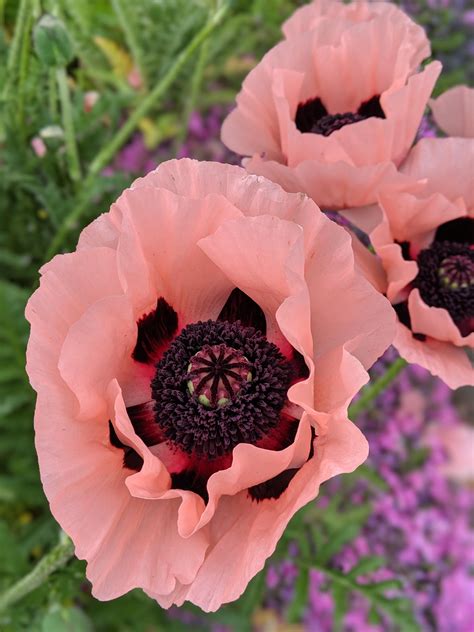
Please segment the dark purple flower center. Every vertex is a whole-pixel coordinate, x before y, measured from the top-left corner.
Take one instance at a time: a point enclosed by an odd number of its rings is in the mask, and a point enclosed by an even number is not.
[[[385,118],[385,115],[380,105],[380,100],[378,96],[374,97],[360,105],[356,112],[350,112],[330,114],[322,102],[319,98],[311,99],[298,105],[295,120],[298,130],[304,133],[313,133],[327,136],[347,125],[356,123],[372,117]]]
[[[292,376],[291,366],[274,344],[269,342],[265,336],[251,327],[244,327],[239,322],[207,321],[188,325],[173,341],[157,365],[152,385],[155,418],[167,440],[188,454],[195,453],[211,459],[230,454],[238,443],[254,443],[266,435],[278,424]]]
[[[308,369],[302,356],[294,348],[287,359],[266,337],[266,320],[263,311],[251,298],[236,288],[231,293],[216,321],[201,322],[190,325],[179,331],[178,313],[160,296],[154,309],[139,320],[136,346],[132,355],[135,361],[153,370],[152,400],[126,408],[136,434],[150,447],[166,443],[176,455],[176,462],[168,464],[173,488],[191,490],[208,501],[207,480],[214,473],[232,465],[232,450],[238,443],[246,442],[268,450],[282,450],[294,442],[299,421],[285,409],[287,389],[291,384],[308,376]],[[279,498],[299,469],[293,468],[248,490],[249,496],[256,501]],[[143,459],[133,448],[121,442],[110,421],[109,430],[111,445],[123,451],[123,467],[137,471],[143,466]],[[308,458],[313,456],[313,432]]]
[[[474,248],[468,244],[445,240],[446,241],[436,241],[428,248],[421,251],[417,258],[419,272],[414,282],[414,287],[418,288],[423,301],[428,305],[447,309],[456,324],[463,327],[467,326],[471,327],[474,316]]]

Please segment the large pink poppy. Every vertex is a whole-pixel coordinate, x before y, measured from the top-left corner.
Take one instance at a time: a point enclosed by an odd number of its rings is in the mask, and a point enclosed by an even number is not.
[[[406,360],[421,365],[440,377],[452,388],[474,383],[474,369],[465,348],[474,348],[474,180],[474,140],[457,138],[436,139],[427,138],[420,141],[410,153],[401,170],[412,182],[404,191],[387,189],[379,193],[379,206],[345,212],[346,217],[368,232],[387,275],[386,293],[396,309],[399,321],[394,345]]]
[[[448,90],[435,99],[430,99],[430,105],[434,119],[439,128],[448,135],[458,137],[474,138],[474,88],[470,88],[464,85],[459,85]]]
[[[268,177],[290,191],[304,191],[322,207],[336,209],[373,203],[380,184],[400,177],[396,169],[406,156],[414,140],[427,102],[441,69],[439,62],[430,63],[422,72],[417,72],[420,61],[429,54],[429,43],[423,30],[400,11],[382,2],[378,8],[361,5],[345,7],[336,2],[310,5],[290,19],[286,26],[287,39],[270,50],[246,78],[237,99],[237,107],[223,123],[222,141],[234,151],[248,157],[244,163],[248,171]],[[299,28],[301,15],[311,31]],[[358,12],[366,18],[354,19]],[[321,7],[328,9],[321,18]]]
[[[389,303],[355,269],[349,234],[326,218],[307,196],[285,193],[279,186],[234,166],[184,160],[167,162],[125,191],[113,206],[82,232],[76,252],[56,257],[42,269],[41,284],[26,306],[31,328],[26,368],[38,395],[35,419],[36,443],[43,485],[55,517],[75,543],[77,557],[88,560],[87,573],[97,599],[112,599],[138,586],[165,607],[189,600],[209,611],[239,596],[273,550],[289,519],[300,507],[317,496],[320,483],[337,474],[351,471],[366,459],[368,447],[363,435],[347,418],[347,405],[368,378],[366,370],[394,338],[394,313]]]

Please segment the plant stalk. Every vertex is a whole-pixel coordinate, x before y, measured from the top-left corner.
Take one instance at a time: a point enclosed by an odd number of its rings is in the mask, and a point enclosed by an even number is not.
[[[12,43],[10,47],[7,62],[7,75],[8,79],[6,87],[15,80],[16,77],[15,68],[19,69],[20,63],[21,51],[23,36],[25,30],[29,19],[29,15],[33,8],[30,0],[20,0],[14,31]]]
[[[136,67],[140,73],[142,85],[146,90],[147,80],[143,58],[142,50],[139,44],[139,39],[132,23],[132,17],[134,16],[129,15],[129,4],[123,0],[112,0],[113,9],[117,17],[119,23],[124,33],[126,41]]]
[[[74,546],[69,537],[62,533],[59,543],[46,555],[41,559],[33,570],[0,595],[0,612],[5,610],[42,585],[52,573],[66,565],[73,556],[74,552]]]
[[[181,130],[176,139],[175,145],[176,149],[179,149],[185,140],[189,130],[189,122],[201,88],[205,66],[207,61],[209,48],[209,40],[206,40],[201,46],[195,68],[191,83],[191,88],[189,96],[186,101],[183,113],[183,122]]]
[[[61,105],[62,122],[65,134],[66,150],[70,176],[73,182],[79,182],[82,177],[76,140],[73,118],[73,113],[66,71],[63,67],[56,70],[56,78],[58,86],[59,97]]]
[[[400,357],[391,364],[383,375],[367,386],[363,389],[359,398],[356,402],[349,407],[349,418],[354,421],[360,414],[368,409],[374,401],[382,392],[399,374],[407,364],[407,361]]]

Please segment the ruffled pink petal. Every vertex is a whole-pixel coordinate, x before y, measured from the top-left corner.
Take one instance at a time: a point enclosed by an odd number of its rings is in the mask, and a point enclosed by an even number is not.
[[[409,310],[411,319],[412,330],[417,333],[421,333],[440,341],[449,342],[457,346],[461,347],[465,346],[474,348],[474,332],[468,335],[463,337],[446,309],[430,306],[425,303],[421,297],[418,289],[414,289],[410,294],[408,301]]]
[[[132,365],[132,353],[136,340],[136,325],[130,303],[124,295],[102,299],[96,302],[70,327],[62,346],[58,363],[59,372],[64,381],[76,396],[79,403],[78,418],[83,419],[90,419],[104,415],[106,405],[105,394],[111,379],[118,378],[121,382],[126,374],[127,365]]]
[[[321,207],[327,209],[335,209],[364,206],[376,201],[377,191],[382,185],[400,178],[393,163],[385,163],[369,166],[356,167],[344,162],[339,162],[328,164],[314,160],[307,160],[292,168],[274,161],[267,161],[255,154],[251,159],[243,161],[245,168],[251,173],[262,175],[280,184],[286,191],[293,192],[301,191],[307,194]]]
[[[389,302],[358,272],[351,246],[351,235],[326,218],[321,222],[318,237],[307,256],[305,278],[310,292],[315,368],[316,410],[331,410],[331,406],[346,405],[367,379],[363,369],[372,365],[391,343],[395,334],[395,315]],[[346,374],[341,363],[347,351],[349,355],[350,370]],[[323,379],[325,375],[333,375],[330,385]]]
[[[109,212],[102,214],[98,217],[86,227],[84,228],[79,237],[79,241],[77,246],[77,250],[88,248],[93,248],[103,246],[116,249],[120,232],[122,218],[120,210],[114,203]]]
[[[401,169],[404,174],[416,179],[425,179],[425,191],[429,194],[440,193],[461,208],[467,208],[471,215],[474,213],[474,180],[472,176],[474,172],[474,140],[458,138],[424,138],[418,142],[409,154]]]
[[[308,459],[311,442],[311,426],[309,417],[305,414],[298,423],[298,429],[293,443],[282,450],[271,450],[248,444],[240,444],[233,450],[231,467],[217,471],[211,475],[207,484],[209,499],[205,506],[200,497],[192,492],[171,489],[167,491],[153,483],[142,470],[127,479],[127,484],[132,495],[142,498],[160,500],[180,497],[182,499],[177,522],[178,533],[185,539],[204,529],[212,520],[223,497],[235,495],[251,487],[267,481],[288,469],[301,467]],[[258,468],[252,467],[255,462],[260,463]]]
[[[124,244],[119,244],[119,267],[127,293],[132,292],[144,312],[155,306],[157,297],[163,296],[179,315],[181,325],[216,317],[233,287],[219,270],[202,252],[196,244],[200,239],[214,232],[222,222],[243,215],[240,211],[221,195],[209,195],[201,199],[192,199],[179,196],[169,191],[152,186],[139,186],[125,191],[116,203],[130,223],[124,234]],[[140,277],[143,281],[142,288],[138,285]]]
[[[310,358],[312,343],[308,298],[304,280],[304,244],[302,228],[296,224],[269,215],[252,218],[245,218],[225,223],[214,234],[202,240],[199,244],[208,257],[225,273],[234,286],[239,288],[259,305],[264,312],[267,322],[267,338],[277,343],[284,352],[288,342],[295,343],[297,350]],[[293,308],[294,323],[290,332],[281,332],[278,322],[278,311],[286,299],[298,295],[298,308]]]
[[[474,89],[464,85],[451,88],[435,99],[430,100],[430,105],[436,125],[449,136],[474,138]]]
[[[137,587],[169,595],[178,582],[192,582],[204,558],[208,541],[203,531],[186,540],[179,538],[176,527],[179,499],[157,503],[136,499],[131,496],[125,484],[128,472],[122,468],[123,452],[109,445],[107,417],[85,425],[74,418],[75,403],[64,388],[43,386],[43,392],[39,395],[35,416],[36,442],[43,486],[50,502],[52,513],[74,542],[77,556],[88,561],[87,575],[93,585],[93,595],[102,600],[113,599]]]
[[[271,215],[285,219],[293,219],[303,206],[308,203],[303,194],[289,195],[277,184],[268,179],[250,174],[245,170],[237,166],[218,163],[205,162],[189,159],[181,159],[168,161],[161,164],[159,168],[134,182],[133,188],[144,186],[153,186],[166,189],[178,195],[182,195],[196,199],[201,199],[211,194],[224,196],[228,200],[246,216]]]
[[[389,89],[403,86],[412,70],[410,59],[412,50],[404,45],[406,30],[402,25],[385,18],[380,18],[367,22],[360,22],[343,32],[339,42],[333,46],[320,46],[317,31],[311,32],[316,90],[310,97],[319,96],[330,113],[354,111],[364,102],[376,95],[381,95]],[[295,47],[308,34],[304,33],[296,39],[287,40],[288,47]]]
[[[407,362],[420,365],[428,370],[432,375],[440,377],[450,388],[454,389],[468,385],[474,385],[474,371],[470,359],[464,350],[449,343],[439,341],[431,338],[421,341],[415,339],[408,328],[399,323],[397,327],[397,333],[393,344],[400,354]]]
[[[90,251],[57,256],[41,269],[42,275],[39,289],[31,296],[26,308],[26,317],[32,326],[27,353],[27,368],[31,383],[36,390],[40,389],[46,381],[60,379],[57,370],[57,363],[60,350],[70,326],[80,319],[84,312],[98,300],[123,293],[117,273],[115,252],[108,248],[95,248]]]
[[[315,387],[315,397],[318,410],[327,411],[335,410],[340,411],[346,410],[353,398],[369,380],[369,376],[360,361],[341,345],[327,351],[317,359],[314,381]]]
[[[133,499],[128,501],[119,517],[119,524],[109,530],[106,537],[106,550],[102,550],[88,561],[86,574],[92,585],[92,595],[98,599],[103,600],[114,599],[137,587],[149,593],[159,592],[167,596],[180,582],[187,584],[192,582],[205,557],[208,540],[204,532],[197,533],[192,538],[184,539],[179,536],[176,525],[179,499],[153,504],[153,501]],[[95,528],[95,519],[91,524]]]
[[[389,300],[393,302],[397,302],[406,298],[404,291],[407,287],[416,277],[419,270],[416,261],[408,261],[403,257],[402,250],[399,244],[393,243],[377,247],[377,252],[382,262],[386,272],[388,283],[386,293]]]
[[[408,80],[406,85],[397,89],[393,86],[386,93],[381,95],[381,104],[388,121],[392,123],[389,134],[385,134],[385,142],[390,143],[390,154],[394,162],[398,165],[406,156],[414,140],[430,95],[441,72],[442,67],[440,62],[436,61],[427,65],[422,72],[412,75]]]
[[[223,142],[235,152],[245,155],[263,151],[271,159],[280,160],[284,158],[281,148],[280,137],[274,102],[271,98],[271,88],[274,68],[285,68],[302,72],[309,71],[311,67],[311,61],[303,44],[298,43],[291,55],[287,42],[280,42],[266,54],[258,65],[248,74],[243,83],[241,91],[237,97],[237,108],[231,112],[222,125],[221,136]]]
[[[140,471],[128,477],[126,481],[127,486],[133,496],[136,488],[141,488],[152,489],[161,493],[170,489],[170,477],[160,459],[156,457],[144,443],[136,434],[127,413],[120,386],[117,380],[113,379],[108,386],[107,391],[107,399],[114,405],[109,405],[109,409],[110,418],[118,438],[123,444],[132,448],[140,455],[143,460],[143,465]]]
[[[109,385],[107,394],[109,399],[113,404],[110,411],[110,417],[117,435],[121,442],[135,450],[143,460],[143,464],[140,470],[126,478],[125,483],[131,495],[137,498],[164,503],[177,499],[181,501],[179,505],[176,524],[179,535],[188,539],[194,531],[206,507],[201,497],[190,491],[170,489],[171,483],[170,476],[164,464],[168,457],[173,472],[179,463],[179,455],[165,444],[154,449],[149,449],[135,432],[127,414],[120,387],[117,381],[113,380]]]
[[[387,278],[380,258],[371,252],[358,238],[354,233],[348,231],[351,237],[352,248],[353,250],[356,270],[364,277],[368,280],[375,289],[382,294],[386,292],[387,288]]]
[[[320,230],[307,257],[306,268],[306,279],[310,293],[314,355],[316,363],[316,375],[318,357],[331,350],[342,346],[357,358],[365,368],[370,367],[390,344],[395,332],[395,318],[390,304],[362,275],[358,274],[351,246],[351,235],[324,217],[320,226]]]
[[[204,562],[191,586],[181,586],[168,596],[153,595],[165,608],[174,603],[180,605],[186,600],[191,601],[206,611],[214,611],[224,603],[237,599],[241,595],[251,578],[262,569],[266,559],[272,554],[289,520],[299,508],[317,496],[320,484],[339,473],[352,471],[366,459],[368,452],[368,445],[364,437],[354,425],[342,416],[327,416],[325,424],[328,432],[315,440],[315,456],[300,469],[286,490],[278,500],[264,500],[258,503],[250,499],[245,492],[232,496],[223,497],[210,525],[211,544]]]
[[[400,242],[418,240],[427,235],[431,237],[434,233],[437,227],[446,222],[466,215],[466,211],[459,205],[452,203],[443,195],[439,193],[434,193],[426,197],[403,192],[381,191],[378,196],[379,202],[386,214],[393,238]]]
[[[283,450],[267,450],[248,444],[240,444],[234,448],[232,466],[224,470],[219,471],[212,475],[207,484],[209,495],[209,500],[203,513],[190,534],[199,530],[213,520],[224,496],[235,496],[253,486],[268,481],[288,469],[301,468],[308,459],[311,443],[311,426],[309,417],[304,414],[298,425],[298,430],[293,443]],[[253,464],[258,462],[259,466],[255,468]]]
[[[369,15],[367,11],[367,7],[354,2],[352,6],[357,6],[357,14],[354,12],[349,13],[343,3],[336,0],[316,0],[296,10],[282,25],[282,30],[286,38],[290,38],[319,27],[321,22],[326,26],[329,22],[342,23],[344,29],[349,27],[351,24],[368,19]],[[321,27],[321,32],[324,32]]]
[[[395,243],[389,218],[396,214],[399,209],[406,222],[410,220],[401,204],[405,198],[410,209],[414,208],[416,203],[409,194],[402,194],[389,187],[383,194],[379,194],[379,201],[383,202],[383,206],[374,206],[363,210],[361,214],[357,214],[357,209],[343,212],[343,215],[369,234],[373,246],[385,270],[387,280],[386,295],[393,304],[407,298],[408,287],[418,274],[418,266],[416,261],[409,261],[404,258],[401,246]],[[397,218],[394,223],[395,229],[400,225],[400,231],[404,230],[404,223],[399,223]]]
[[[347,4],[334,0],[315,0],[311,3],[295,11],[291,17],[284,23],[282,28],[286,38],[291,38],[307,31],[318,29],[318,33],[325,38],[325,42],[338,43],[341,31],[361,22],[366,22],[380,16],[390,19],[392,23],[399,22],[406,30],[406,46],[411,48],[411,64],[414,69],[426,58],[430,55],[430,46],[424,29],[411,20],[408,15],[389,2],[368,2],[360,0]]]

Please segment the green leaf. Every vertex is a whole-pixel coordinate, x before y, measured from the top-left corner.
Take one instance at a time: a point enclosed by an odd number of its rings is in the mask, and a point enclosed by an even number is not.
[[[317,556],[317,560],[318,564],[324,565],[341,550],[343,546],[353,540],[359,533],[371,513],[371,507],[364,505],[353,510],[339,514],[339,519],[336,523],[331,520],[331,529],[330,534],[326,542],[319,550]]]
[[[45,615],[42,621],[41,628],[41,632],[93,632],[93,624],[83,611],[76,607],[71,607],[52,610]]]
[[[386,559],[381,556],[368,556],[360,559],[354,567],[350,571],[347,576],[356,578],[361,576],[366,575],[378,569],[386,564]]]

